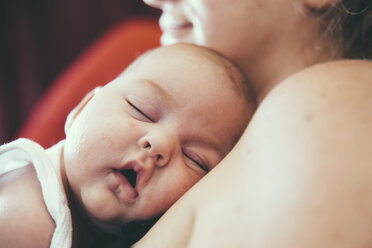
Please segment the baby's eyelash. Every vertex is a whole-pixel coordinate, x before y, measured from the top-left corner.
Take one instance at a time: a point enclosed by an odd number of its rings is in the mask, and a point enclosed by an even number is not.
[[[190,156],[185,153],[184,152],[184,156],[185,156],[194,163],[200,168],[207,173],[209,172],[209,170],[208,166],[207,166],[204,164],[194,159]]]
[[[151,119],[153,118],[151,118],[146,114],[139,108],[138,107],[128,100],[125,101],[134,109],[143,116],[147,119],[152,122],[155,122]]]

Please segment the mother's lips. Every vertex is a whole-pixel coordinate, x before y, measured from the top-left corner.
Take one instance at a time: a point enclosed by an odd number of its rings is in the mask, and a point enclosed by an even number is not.
[[[166,31],[179,31],[191,28],[193,27],[193,24],[186,19],[182,18],[176,18],[172,15],[168,14],[162,14],[161,19],[160,17],[159,23],[160,27],[163,32]]]
[[[179,31],[191,28],[193,27],[192,23],[184,23],[180,24],[176,24],[167,26],[161,29],[164,31],[175,31],[179,30]]]

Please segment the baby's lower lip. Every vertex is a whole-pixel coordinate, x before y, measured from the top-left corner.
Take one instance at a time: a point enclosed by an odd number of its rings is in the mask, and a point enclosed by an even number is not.
[[[117,178],[119,183],[121,186],[124,192],[129,199],[134,199],[138,197],[138,193],[136,189],[134,188],[133,187],[125,176],[118,170],[114,170],[114,172],[113,172]]]

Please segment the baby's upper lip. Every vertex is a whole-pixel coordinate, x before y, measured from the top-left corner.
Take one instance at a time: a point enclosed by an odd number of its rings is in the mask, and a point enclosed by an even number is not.
[[[144,168],[144,167],[139,161],[135,160],[131,160],[127,162],[126,162],[121,166],[118,168],[117,169],[122,172],[126,170],[132,170],[136,173],[135,184],[134,188],[138,193],[138,187],[140,184]]]
[[[179,29],[192,27],[193,24],[186,18],[182,16],[177,16],[177,17],[174,15],[173,14],[164,12],[161,16],[159,20],[159,24],[162,31],[170,30],[174,30]]]

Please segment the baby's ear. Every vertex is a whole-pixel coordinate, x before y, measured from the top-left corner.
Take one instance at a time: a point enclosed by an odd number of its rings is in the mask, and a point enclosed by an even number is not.
[[[65,131],[66,136],[71,126],[77,117],[80,113],[85,107],[88,103],[94,96],[97,90],[98,90],[102,87],[98,87],[93,90],[92,90],[87,94],[85,96],[73,110],[68,114],[65,124],[64,131],[65,129]]]
[[[305,7],[309,10],[315,13],[316,12],[321,13],[323,12],[333,5],[336,4],[342,0],[304,0]]]

